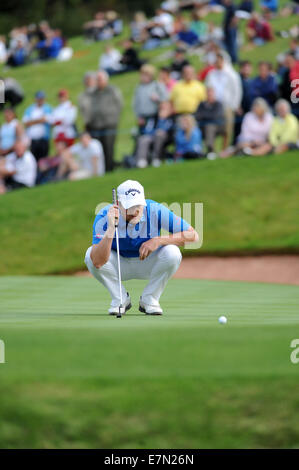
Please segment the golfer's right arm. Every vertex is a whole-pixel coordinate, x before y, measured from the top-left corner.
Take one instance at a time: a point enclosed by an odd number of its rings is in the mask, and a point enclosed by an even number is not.
[[[108,216],[108,227],[103,238],[98,244],[93,244],[90,256],[94,266],[98,269],[108,262],[110,256],[112,244],[115,232],[115,224],[118,219],[119,210],[117,206],[113,206],[109,209]]]

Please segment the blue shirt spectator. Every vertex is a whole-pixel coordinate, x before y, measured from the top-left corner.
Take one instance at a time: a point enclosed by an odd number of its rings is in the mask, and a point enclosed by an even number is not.
[[[268,10],[272,12],[277,12],[278,8],[278,0],[261,0],[260,3],[261,8],[267,10]]]
[[[258,97],[264,98],[271,107],[273,106],[278,96],[278,84],[275,77],[271,72],[271,69],[269,64],[265,62],[261,62],[259,65],[259,75],[251,81],[251,101]]]
[[[179,122],[179,126],[175,134],[176,154],[188,158],[192,158],[191,154],[195,155],[199,155],[202,150],[202,135],[200,130],[197,126],[195,119],[192,115],[181,115]]]

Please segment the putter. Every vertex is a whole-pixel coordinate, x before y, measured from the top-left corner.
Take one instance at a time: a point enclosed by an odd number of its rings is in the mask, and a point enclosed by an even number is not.
[[[117,255],[118,267],[118,276],[119,284],[120,302],[119,311],[117,315],[116,316],[117,318],[121,318],[124,311],[122,295],[121,278],[120,261],[119,246],[118,225],[118,219],[115,224],[116,234]],[[116,192],[115,188],[113,188],[112,193],[113,205],[118,205],[117,199],[116,196]]]

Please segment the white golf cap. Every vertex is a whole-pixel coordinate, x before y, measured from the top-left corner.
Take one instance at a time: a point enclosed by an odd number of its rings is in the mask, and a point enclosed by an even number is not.
[[[118,200],[123,205],[124,209],[128,209],[133,206],[139,205],[146,206],[146,203],[144,193],[144,189],[142,185],[138,182],[133,180],[127,180],[119,185],[117,189]]]

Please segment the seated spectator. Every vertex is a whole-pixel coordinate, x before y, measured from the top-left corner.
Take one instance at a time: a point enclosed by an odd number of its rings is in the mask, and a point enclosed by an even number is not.
[[[174,16],[173,27],[173,32],[175,35],[179,33],[182,29],[185,22],[185,18],[182,12],[178,11]]]
[[[215,151],[215,140],[218,135],[224,135],[225,131],[225,121],[224,110],[223,106],[221,102],[216,100],[215,95],[214,89],[207,87],[207,98],[204,102],[203,100],[198,107],[195,115],[200,129],[202,129],[205,142],[207,148],[207,152],[210,153]]]
[[[274,40],[274,35],[270,23],[265,20],[258,12],[253,12],[251,18],[248,22],[246,28],[247,35],[251,46],[258,45],[258,46],[262,45],[266,42]]]
[[[14,151],[6,156],[5,158],[0,161],[0,194],[4,194],[6,191],[25,187],[29,188],[35,185],[37,169],[37,165],[34,157],[31,152],[27,148],[23,141],[17,141],[14,148]]]
[[[105,47],[104,52],[101,56],[100,58],[99,65],[99,69],[105,70],[109,75],[113,75],[119,73],[122,69],[122,64],[120,63],[121,57],[122,57],[120,52],[109,44],[108,43]]]
[[[12,49],[10,49],[7,55],[7,65],[10,66],[15,67],[20,66],[25,64],[28,55],[27,50],[22,40],[18,40],[15,47]]]
[[[12,152],[13,152],[16,141],[22,139],[24,135],[24,130],[22,124],[18,120],[14,111],[12,108],[6,108],[4,111],[4,122],[0,128],[0,156],[4,156]]]
[[[194,117],[190,114],[186,114],[179,117],[177,130],[175,134],[175,152],[174,159],[177,160],[182,158],[187,159],[193,159],[198,158],[202,156],[202,141],[201,132],[197,125]]]
[[[183,68],[183,77],[173,88],[171,92],[170,98],[173,105],[174,110],[176,114],[194,113],[197,109],[200,102],[206,99],[206,89],[204,84],[195,79],[195,71],[193,67],[188,65]]]
[[[221,157],[225,158],[234,154],[242,153],[249,155],[254,149],[259,147],[267,142],[273,118],[273,116],[270,111],[267,102],[262,98],[256,98],[252,105],[251,111],[246,114],[242,122],[241,133],[238,138],[236,147],[230,147],[220,154]]]
[[[240,11],[250,13],[252,13],[254,7],[253,2],[253,0],[242,0],[240,4],[238,5],[237,10]]]
[[[47,121],[47,117],[51,114],[52,110],[51,106],[45,102],[46,94],[42,91],[38,91],[35,95],[35,103],[26,109],[22,120],[24,124],[28,138],[30,139],[31,145],[30,149],[37,161],[42,158],[48,155],[49,149],[50,130],[50,126]]]
[[[197,10],[193,11],[191,17],[192,19],[190,25],[190,30],[194,32],[197,36],[200,43],[205,43],[207,39],[208,31],[209,26],[207,22],[203,21],[204,13],[201,8]]]
[[[160,40],[168,38],[173,34],[173,16],[165,11],[161,8],[157,8],[155,16],[152,19],[147,25],[147,30],[150,37],[156,39]]]
[[[4,82],[5,98],[4,103],[0,103],[0,109],[2,109],[6,106],[13,108],[19,104],[24,100],[24,91],[18,81],[13,78],[9,77],[3,78],[2,76],[1,80]]]
[[[131,39],[126,39],[123,43],[124,50],[120,60],[120,62],[122,66],[122,72],[126,72],[130,71],[139,70],[143,62],[139,59],[137,50],[133,47],[133,43]]]
[[[89,178],[93,176],[102,176],[105,172],[105,160],[101,143],[97,139],[92,139],[89,133],[85,132],[81,134],[79,142],[66,149],[63,154],[62,159],[57,174],[57,178],[60,179],[66,176],[70,180],[77,180]],[[77,156],[77,159],[73,158]]]
[[[87,22],[83,24],[84,34],[86,38],[86,39],[93,40],[98,40],[100,35],[107,23],[107,21],[104,13],[99,11],[95,15],[93,20]]]
[[[6,41],[5,36],[0,36],[0,64],[6,63],[7,59],[7,54]]]
[[[260,3],[261,9],[265,11],[266,12],[276,13],[278,10],[278,0],[260,0]]]
[[[144,32],[146,28],[147,24],[147,20],[145,14],[141,11],[139,11],[134,14],[134,18],[130,25],[131,34],[131,38],[133,42],[135,42],[139,43],[144,41],[145,37]]]
[[[223,41],[224,37],[223,29],[219,26],[215,25],[216,24],[211,21],[208,24],[208,30],[205,43],[206,42],[211,41],[221,44],[221,41]]]
[[[252,79],[250,84],[251,100],[253,100],[258,97],[264,98],[271,107],[273,106],[278,96],[278,84],[276,78],[272,72],[272,67],[270,63],[264,61],[259,63],[258,68],[258,76]]]
[[[169,93],[170,93],[172,89],[177,82],[176,80],[171,77],[171,72],[169,67],[163,66],[165,67],[161,67],[159,73],[159,79],[158,77],[159,82],[163,83]]]
[[[178,32],[177,36],[177,40],[184,43],[188,46],[194,46],[198,44],[199,42],[199,38],[197,34],[193,31],[190,29],[189,24],[185,21],[183,24],[182,29]]]
[[[289,102],[280,98],[275,105],[275,109],[277,116],[273,119],[270,130],[268,141],[258,146],[247,150],[247,154],[257,156],[265,155],[270,153],[274,153],[278,154],[290,150],[299,148],[299,130],[298,121],[295,116],[291,114]]]
[[[84,124],[84,128],[86,129],[86,127],[90,121],[92,94],[96,87],[97,81],[96,72],[89,71],[85,74],[83,79],[84,91],[80,94],[78,98],[78,102],[79,110],[83,120]]]
[[[175,53],[173,62],[170,65],[171,75],[175,80],[179,80],[181,77],[183,69],[186,65],[190,65],[190,63],[186,57],[186,50],[185,48],[180,46],[175,49]]]
[[[172,113],[172,108],[169,102],[165,101],[160,104],[158,116],[156,124],[152,123],[154,125],[144,127],[143,131],[137,140],[136,157],[136,164],[138,168],[145,168],[148,164],[148,159],[151,146],[152,148],[152,165],[156,167],[160,166],[163,152],[166,145],[171,142],[174,128],[174,121]]]
[[[69,99],[69,92],[65,89],[61,89],[58,94],[59,105],[53,109],[52,113],[47,117],[47,122],[53,126],[53,133],[52,133],[54,140],[58,138],[63,138],[67,142],[69,146],[73,144],[76,136],[76,129],[75,125],[77,116],[77,108],[72,103]]]
[[[119,17],[118,13],[115,11],[111,10],[106,12],[105,19],[106,19],[106,23],[103,29],[98,38],[98,39],[102,40],[103,39],[110,39],[113,37],[118,36],[122,33],[123,27],[123,22]]]
[[[146,127],[149,121],[156,120],[160,103],[168,99],[168,95],[165,85],[155,80],[155,74],[156,72],[155,67],[149,64],[144,64],[140,70],[140,82],[136,89],[135,89],[133,105],[134,110],[139,126],[140,132],[142,132],[144,127]]]
[[[56,59],[58,56],[60,51],[63,47],[64,44],[60,34],[59,30],[50,30],[46,32],[46,38],[38,43],[37,43],[36,47],[39,52],[39,60],[45,60]]]
[[[49,156],[42,158],[38,161],[38,167],[37,184],[43,184],[48,183],[53,181],[57,181],[57,175],[58,169],[62,161],[63,155],[67,147],[67,142],[62,138],[57,138],[54,143],[55,149],[55,153],[53,156]]]

